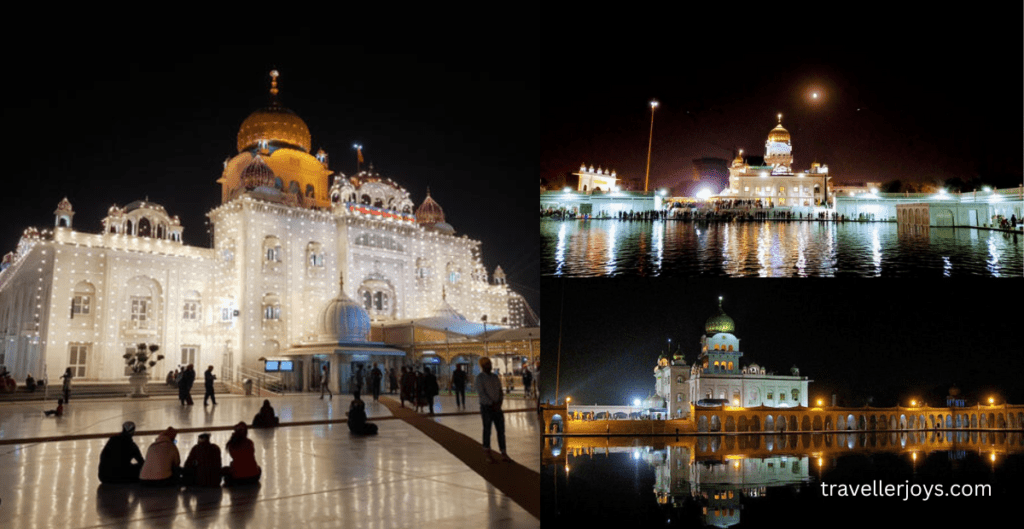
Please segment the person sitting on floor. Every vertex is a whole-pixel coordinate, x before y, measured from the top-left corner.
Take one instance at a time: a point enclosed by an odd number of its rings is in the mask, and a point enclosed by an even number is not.
[[[262,470],[255,461],[255,449],[252,440],[247,437],[247,425],[242,421],[235,426],[234,431],[226,446],[227,451],[232,459],[230,466],[223,468],[224,486],[240,485],[257,483],[261,476]]]
[[[139,480],[142,485],[157,487],[178,485],[180,473],[180,454],[175,444],[175,440],[177,432],[173,427],[168,427],[165,431],[158,435],[156,439],[148,448],[144,463],[139,474]]]
[[[62,417],[64,409],[63,405],[64,403],[64,398],[58,398],[58,404],[56,409],[52,410],[48,410],[44,411],[44,414],[49,417],[50,416]]]
[[[279,426],[279,418],[276,416],[273,408],[268,400],[264,400],[263,405],[258,414],[254,418],[251,425],[255,428],[267,428]]]
[[[26,379],[26,389],[30,392],[35,392],[37,385],[35,379],[29,372]]]
[[[210,487],[219,487],[222,479],[221,452],[220,447],[210,442],[210,433],[203,433],[198,436],[198,442],[191,450],[182,469],[182,483],[187,486]]]
[[[346,415],[348,416],[348,426],[351,433],[358,435],[374,435],[378,433],[378,425],[367,422],[367,416],[365,410],[365,404],[360,398],[360,394],[357,390],[354,394],[354,398]]]
[[[124,422],[122,432],[109,438],[100,455],[99,470],[99,480],[103,483],[109,484],[116,483],[131,483],[138,482],[141,469],[144,463],[143,457],[139,448],[132,438],[136,427],[134,422]]]

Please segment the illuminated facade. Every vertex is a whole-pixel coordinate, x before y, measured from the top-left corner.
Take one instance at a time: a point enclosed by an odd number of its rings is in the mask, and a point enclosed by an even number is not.
[[[655,370],[656,394],[663,402],[668,417],[674,419],[690,418],[693,405],[715,405],[780,408],[808,406],[808,378],[799,376],[799,370],[794,366],[788,375],[777,375],[754,363],[741,368],[740,359],[743,355],[739,346],[739,340],[734,333],[736,323],[723,311],[720,297],[718,313],[706,321],[705,332],[700,341],[701,350],[694,365],[688,367],[680,352],[670,359],[663,354]]]
[[[180,364],[262,370],[260,359],[331,342],[337,334],[352,337],[329,326],[348,325],[334,316],[339,299],[354,301],[374,324],[363,339],[381,338],[380,325],[429,317],[443,300],[470,322],[488,321],[493,330],[535,324],[524,300],[504,283],[504,274],[496,270],[493,282],[482,264],[480,242],[456,235],[437,202],[429,197],[416,209],[409,193],[395,182],[366,170],[350,177],[330,171],[326,152],[310,155],[311,136],[303,120],[277,102],[277,72],[273,72],[270,106],[252,113],[239,129],[236,155],[225,161],[221,178],[222,204],[208,213],[213,229],[213,248],[183,245],[181,224],[162,207],[147,200],[110,208],[101,233],[85,233],[73,229],[73,207],[66,199],[57,206],[54,230],[27,229],[16,250],[4,257],[0,281],[0,362],[21,380],[29,373],[54,379],[69,366],[85,380],[123,380],[126,373],[122,355],[140,343],[158,344],[166,358],[150,371],[159,379]],[[359,357],[330,359],[332,366],[379,360],[372,351]],[[393,350],[382,352],[380,362],[395,366],[401,353]]]
[[[742,149],[729,167],[729,185],[720,195],[724,199],[753,201],[763,207],[779,207],[808,212],[829,202],[830,182],[827,165],[814,162],[807,172],[795,172],[792,144],[789,131],[782,127],[780,113],[778,125],[768,133],[763,160],[759,158],[744,159]]]
[[[605,192],[605,193],[618,190],[616,184],[618,179],[615,171],[611,171],[598,167],[596,172],[592,164],[588,169],[585,165],[581,165],[579,172],[573,174],[579,178],[577,191],[585,193],[592,192],[598,190]]]

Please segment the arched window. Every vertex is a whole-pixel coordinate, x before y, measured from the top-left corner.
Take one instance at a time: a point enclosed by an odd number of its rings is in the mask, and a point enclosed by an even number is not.
[[[274,182],[274,188],[278,190],[282,190],[284,189],[284,185],[283,180],[279,177],[275,177]]]
[[[72,295],[71,312],[70,316],[72,319],[80,317],[91,317],[93,311],[92,306],[92,301],[95,294],[95,287],[90,283],[83,281],[75,286]]]
[[[310,242],[307,246],[307,266],[311,268],[324,268],[324,255],[322,245],[317,242]]]
[[[282,248],[280,240],[275,236],[270,235],[265,238],[263,246],[264,263],[277,263],[282,261]]]
[[[146,217],[142,217],[138,223],[138,236],[147,237],[151,237],[151,223]]]
[[[193,322],[199,321],[200,317],[200,310],[201,306],[200,301],[200,294],[196,291],[189,291],[184,298],[182,315],[182,319],[186,321]]]
[[[288,193],[297,195],[301,194],[301,190],[299,185],[297,181],[293,180],[289,184]]]
[[[307,184],[305,190],[305,196],[311,198],[315,197],[314,196],[314,186],[311,184]]]
[[[795,401],[800,401],[800,396],[799,398],[800,393],[799,389],[792,389],[792,399]]]
[[[358,296],[363,302],[363,307],[372,318],[377,319],[389,319],[393,316],[395,303],[394,290],[388,281],[380,278],[366,280],[358,289]]]
[[[262,301],[263,313],[263,317],[264,321],[276,321],[281,319],[281,309],[280,298],[275,294],[269,293],[264,296]]]

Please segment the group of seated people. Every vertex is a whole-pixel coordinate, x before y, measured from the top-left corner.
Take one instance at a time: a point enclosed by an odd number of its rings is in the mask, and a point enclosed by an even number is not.
[[[132,422],[125,422],[121,433],[110,438],[100,455],[99,479],[104,484],[127,483],[137,483],[150,487],[187,486],[206,487],[220,487],[222,481],[227,486],[257,483],[260,479],[262,471],[256,462],[254,444],[247,436],[248,426],[243,422],[237,423],[225,449],[231,457],[230,466],[222,467],[221,448],[210,442],[210,433],[203,433],[198,436],[198,442],[191,450],[183,466],[175,443],[177,432],[173,427],[167,427],[147,449],[145,459],[132,438],[136,425]]]
[[[247,437],[248,427],[243,421],[236,424],[231,437],[225,447],[231,458],[230,466],[222,467],[221,447],[210,442],[211,433],[201,433],[182,466],[176,442],[177,432],[172,426],[163,431],[149,447],[144,458],[133,439],[135,424],[129,421],[124,423],[121,433],[110,437],[100,456],[99,479],[104,484],[135,483],[153,487],[177,486],[220,487],[222,480],[225,486],[259,483],[262,471],[255,459],[255,448],[252,440]],[[351,432],[358,435],[375,435],[379,429],[376,424],[368,423],[364,404],[357,391],[348,413],[348,425]],[[264,400],[261,410],[253,419],[253,428],[267,428],[279,426],[280,421],[268,399]]]

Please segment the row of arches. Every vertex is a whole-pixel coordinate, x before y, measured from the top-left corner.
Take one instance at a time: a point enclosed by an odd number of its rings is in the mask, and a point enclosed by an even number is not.
[[[901,413],[857,414],[805,414],[785,413],[747,416],[730,414],[722,417],[717,414],[701,414],[696,418],[698,432],[760,432],[862,430],[972,429],[1005,428],[1016,429],[1024,427],[1024,412],[975,412],[912,414]]]
[[[862,449],[879,449],[892,448],[900,450],[931,445],[938,448],[954,443],[961,447],[990,447],[994,445],[1024,446],[1024,436],[1017,433],[965,431],[922,431],[900,432],[871,432],[817,434],[805,433],[795,434],[791,433],[742,436],[700,436],[695,441],[695,448],[698,455],[737,450],[764,450],[771,451],[841,449],[851,450]]]

